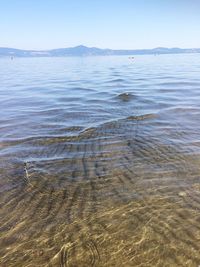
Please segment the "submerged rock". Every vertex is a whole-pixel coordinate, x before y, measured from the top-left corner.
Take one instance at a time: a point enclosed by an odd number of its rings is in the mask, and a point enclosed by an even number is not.
[[[177,194],[181,197],[186,197],[187,195],[187,193],[183,191],[182,191]]]
[[[145,114],[143,115],[134,116],[134,115],[128,117],[127,120],[136,120],[140,121],[138,120],[152,119],[156,118],[156,114]]]
[[[192,186],[194,190],[199,191],[200,191],[200,183],[194,183],[196,184],[192,184],[194,185]]]
[[[133,97],[133,95],[129,93],[121,93],[123,94],[119,94],[118,97],[120,100],[125,101],[130,101]]]

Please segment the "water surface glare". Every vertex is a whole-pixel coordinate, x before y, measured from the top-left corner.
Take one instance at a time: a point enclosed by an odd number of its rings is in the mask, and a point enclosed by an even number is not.
[[[145,267],[200,267],[200,72],[200,54],[182,55],[138,56],[132,61],[127,57],[46,58],[16,58],[12,60],[0,57],[0,221],[0,267],[89,267],[93,266],[106,267],[136,266]]]

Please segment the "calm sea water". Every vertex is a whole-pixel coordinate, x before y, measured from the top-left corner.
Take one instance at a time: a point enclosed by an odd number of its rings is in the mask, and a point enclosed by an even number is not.
[[[127,57],[50,58],[0,58],[0,219],[0,265],[4,267],[21,266],[25,267],[46,266],[73,267],[108,266],[161,266],[189,266],[200,267],[200,54],[182,55],[136,56],[134,60]]]

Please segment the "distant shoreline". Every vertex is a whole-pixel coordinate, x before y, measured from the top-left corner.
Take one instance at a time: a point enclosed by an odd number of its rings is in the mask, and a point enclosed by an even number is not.
[[[200,53],[200,48],[184,48],[186,49],[180,48],[170,48],[160,47],[152,49],[146,49],[124,50],[120,50],[104,49],[93,47],[88,47],[81,45],[79,46],[67,48],[62,48],[47,50],[27,50],[11,48],[4,47],[0,47],[0,57],[58,57],[89,56],[120,56],[125,55],[129,56],[136,55],[151,55],[172,54],[189,54]]]

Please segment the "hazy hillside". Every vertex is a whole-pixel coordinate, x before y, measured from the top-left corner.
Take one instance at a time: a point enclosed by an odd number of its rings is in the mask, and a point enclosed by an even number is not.
[[[75,56],[95,56],[118,55],[135,55],[156,54],[166,54],[189,53],[200,53],[200,48],[190,49],[172,48],[168,48],[160,47],[152,49],[132,50],[122,50],[102,49],[94,47],[88,47],[81,45],[79,46],[68,48],[63,48],[48,50],[43,50],[39,51],[33,50],[25,50],[10,48],[0,47],[0,56],[27,57],[52,57]]]

